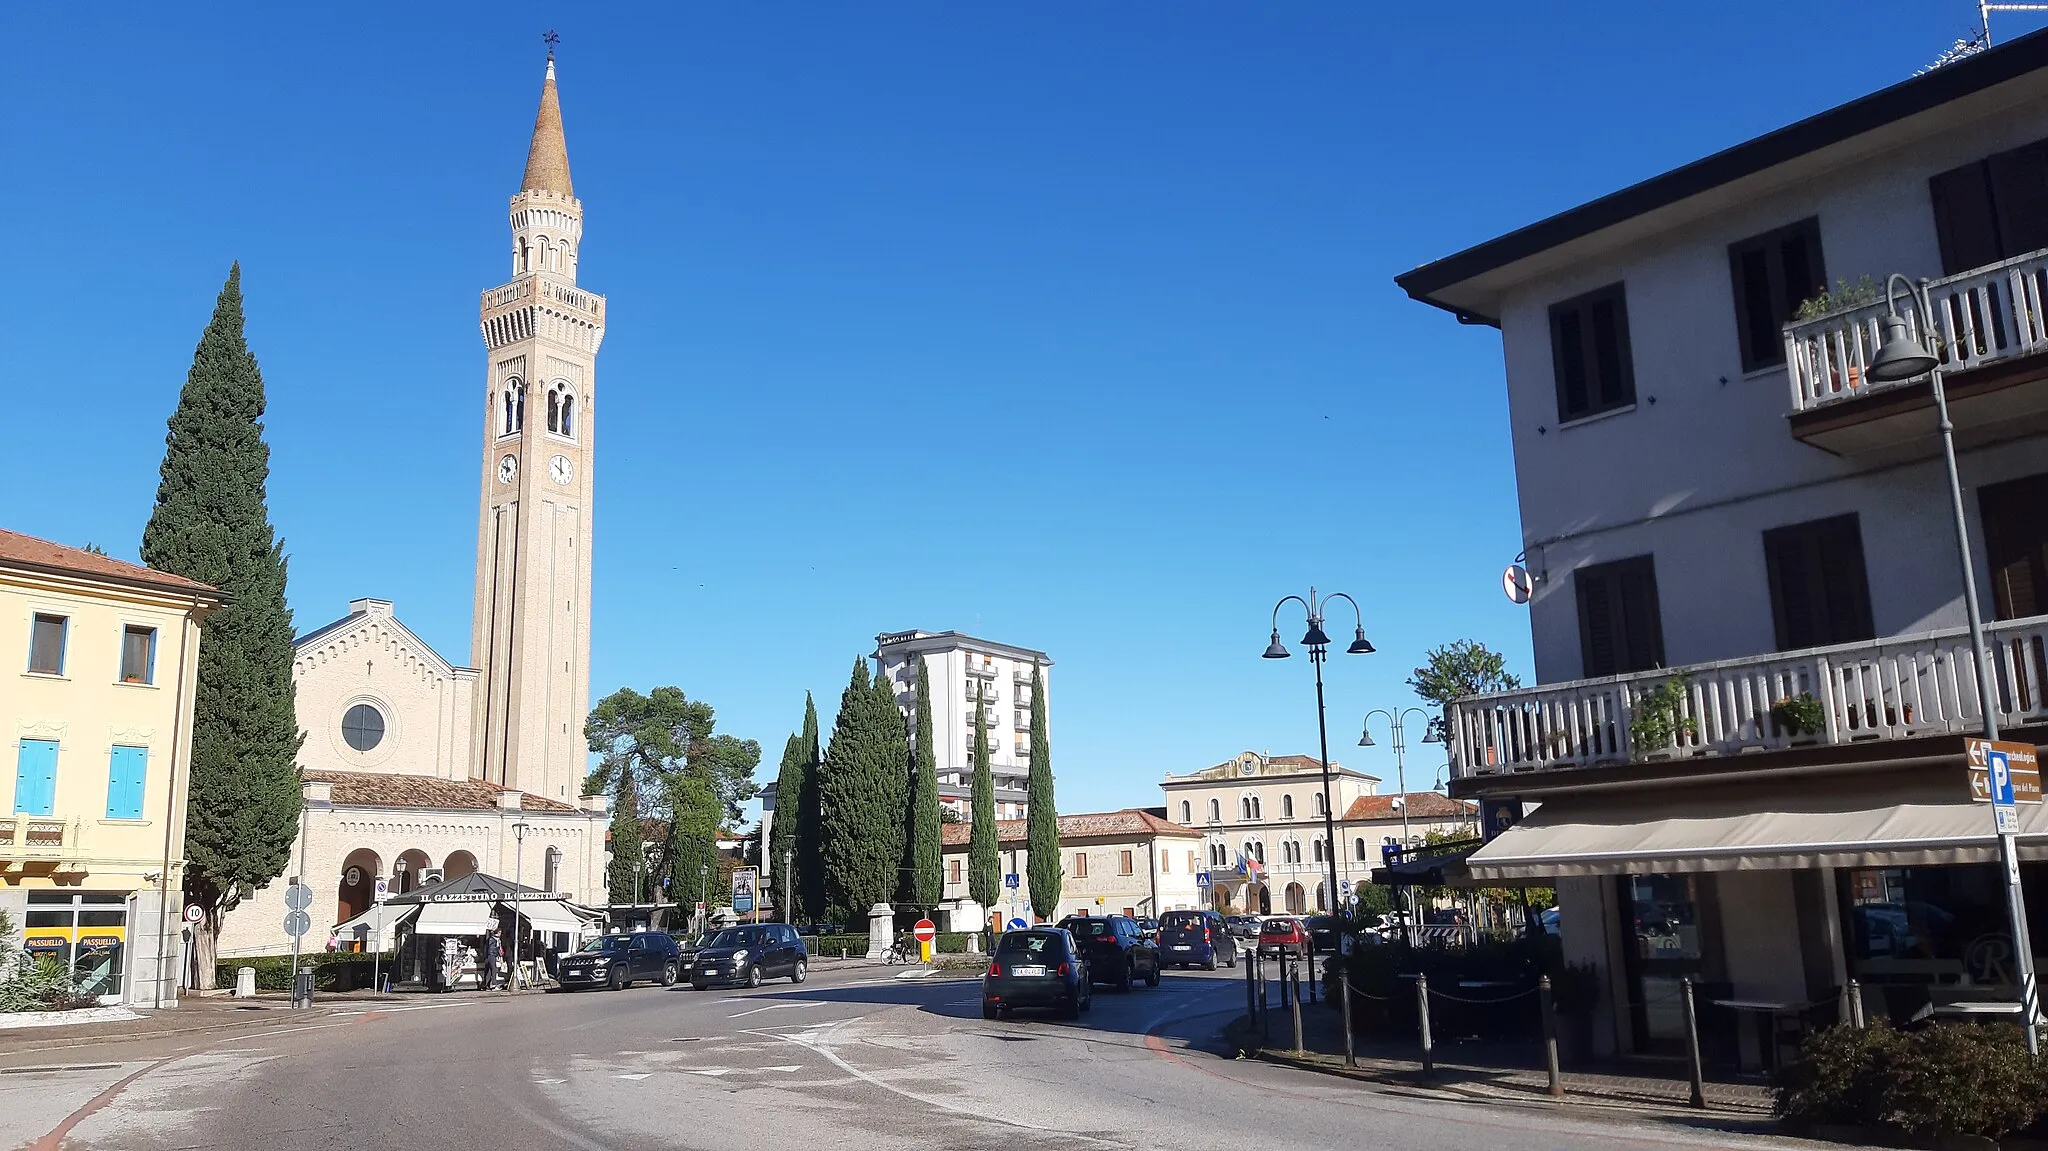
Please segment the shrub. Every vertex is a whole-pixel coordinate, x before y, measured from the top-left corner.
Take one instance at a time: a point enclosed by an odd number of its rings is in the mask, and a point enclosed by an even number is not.
[[[869,935],[848,933],[813,937],[804,940],[811,956],[826,958],[838,958],[843,947],[849,957],[865,956],[869,945]]]
[[[2041,1100],[2048,1078],[2027,1056],[2017,1028],[2011,1025],[1941,1024],[1906,1034],[1880,1024],[1861,1031],[1843,1025],[1814,1034],[1802,1047],[1799,1059],[1780,1072],[1775,1107],[1778,1114],[1794,1126],[1880,1124],[1920,1139],[1972,1135],[1995,1139],[2029,1124],[2042,1112]]]
[[[12,977],[0,982],[0,1012],[19,1012],[65,1010],[96,1005],[97,999],[78,988],[68,967],[54,957],[45,955],[37,958]]]
[[[315,991],[337,991],[370,987],[378,958],[371,953],[319,951],[301,954],[299,965],[314,968]],[[238,968],[245,966],[255,968],[258,990],[289,991],[292,987],[292,957],[287,955],[223,959],[216,964],[215,987],[234,988]],[[388,953],[383,956],[382,966],[386,974],[392,974],[394,967],[394,957]]]

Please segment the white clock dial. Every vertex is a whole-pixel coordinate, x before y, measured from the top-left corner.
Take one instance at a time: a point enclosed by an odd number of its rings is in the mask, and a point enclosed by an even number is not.
[[[506,455],[501,459],[498,469],[498,476],[501,483],[510,484],[516,478],[518,467],[516,456]]]
[[[550,477],[559,485],[566,485],[570,483],[573,477],[573,465],[569,458],[563,455],[558,454],[551,457],[549,464]]]

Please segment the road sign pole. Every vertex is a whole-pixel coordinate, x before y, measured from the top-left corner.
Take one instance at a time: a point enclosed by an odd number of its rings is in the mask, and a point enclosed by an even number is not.
[[[1999,835],[2001,864],[2005,880],[2009,914],[2021,995],[2021,1011],[2024,1036],[2030,1056],[2039,1055],[2038,1025],[2039,995],[2034,961],[2021,884],[2016,835],[2006,832]]]
[[[1989,700],[1985,701],[1987,739],[1972,738],[1966,741],[1968,765],[1973,770],[1972,793],[1976,793],[1975,769],[1983,769],[1985,789],[1991,802],[2005,888],[2015,970],[2019,984],[2022,1028],[2030,1056],[2039,1056],[2039,990],[2021,880],[2017,846],[2019,783],[2026,780],[2030,804],[2041,801],[2037,749],[2027,744],[2001,744],[1997,739],[1995,716]]]
[[[302,1005],[298,1002],[298,983],[301,964],[301,950],[302,934],[294,932],[293,938],[292,978],[293,996],[292,1006],[296,1008]],[[299,876],[293,876],[288,880],[287,895],[287,906],[295,901],[292,890],[299,885]]]

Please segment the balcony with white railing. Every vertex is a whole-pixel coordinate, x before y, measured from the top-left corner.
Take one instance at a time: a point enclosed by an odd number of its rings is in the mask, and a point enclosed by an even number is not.
[[[52,817],[14,815],[0,818],[0,870],[12,865],[42,862],[62,862],[77,858],[82,854],[83,820]]]
[[[1873,756],[1883,756],[1883,743],[1941,734],[1966,735],[1981,731],[1983,717],[1966,629],[1958,628],[1618,676],[1545,685],[1458,701],[1446,708],[1453,774],[1456,778],[1601,766],[1653,760],[1724,757],[1792,747],[1871,743]],[[1986,637],[1995,670],[1994,707],[2003,729],[2048,722],[2048,615],[1987,624]]]
[[[1923,330],[1918,309],[1901,293],[1898,308],[1911,333],[1939,357],[1959,435],[2039,415],[2044,406],[2039,387],[2015,390],[2048,374],[2048,360],[2039,372],[1966,373],[2048,351],[2048,249],[1929,282],[1927,289],[1934,327],[1931,340]],[[1859,455],[1890,450],[1910,442],[1932,452],[1934,420],[1927,376],[1891,382],[1872,381],[1867,368],[1877,351],[1881,320],[1889,311],[1883,295],[1872,301],[1785,326],[1786,362],[1790,385],[1792,430],[1799,439],[1839,455]]]

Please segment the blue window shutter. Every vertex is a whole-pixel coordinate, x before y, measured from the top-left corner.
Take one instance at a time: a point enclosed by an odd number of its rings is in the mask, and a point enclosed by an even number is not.
[[[140,819],[142,815],[143,794],[146,766],[147,748],[115,745],[111,755],[107,813],[108,819]]]
[[[15,801],[15,813],[23,815],[46,816],[54,813],[54,787],[58,747],[57,741],[22,739],[19,745]]]

